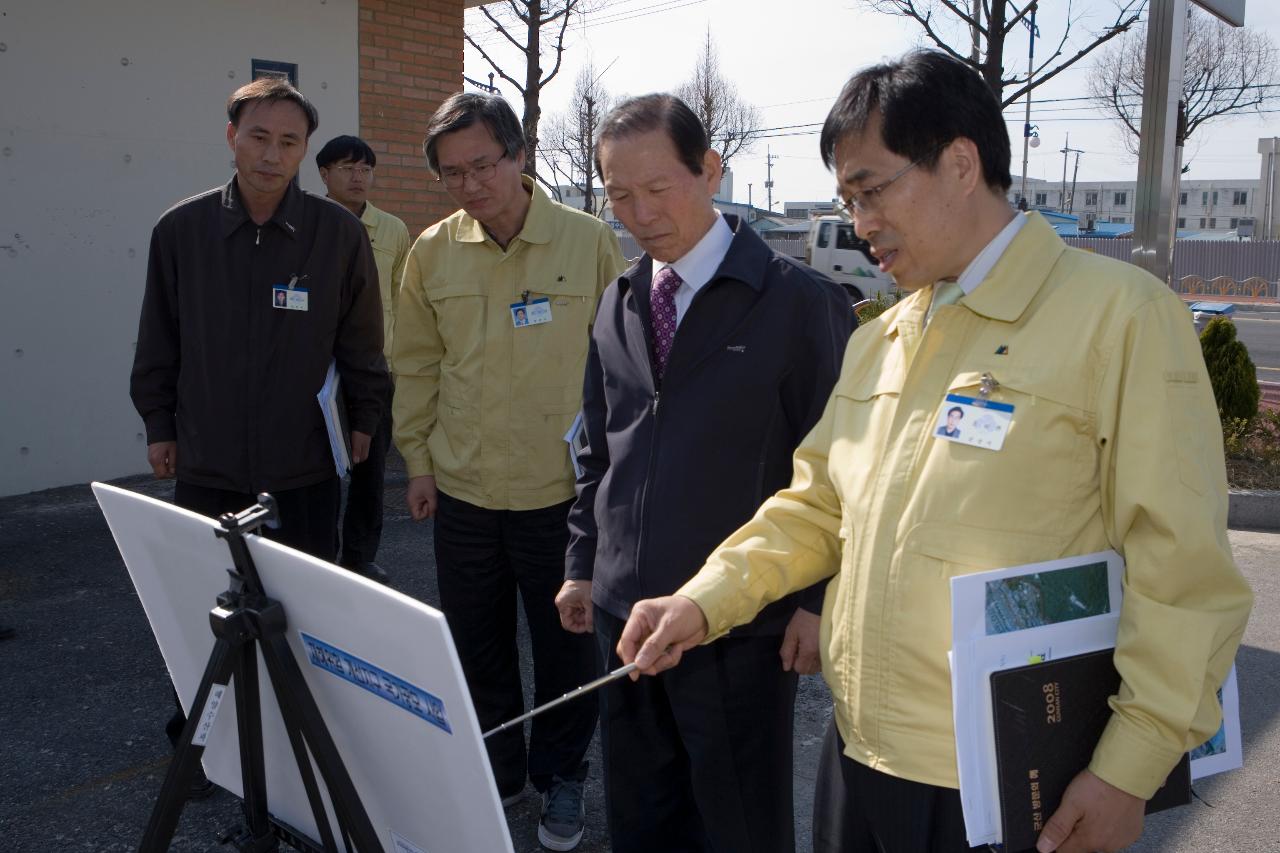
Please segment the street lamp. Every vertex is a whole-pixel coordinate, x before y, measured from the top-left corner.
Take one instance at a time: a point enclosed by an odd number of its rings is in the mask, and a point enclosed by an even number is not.
[[[1038,126],[1026,121],[1024,125],[1024,153],[1021,188],[1018,203],[1018,209],[1025,211],[1029,206],[1027,201],[1026,188],[1028,156],[1028,148],[1038,148],[1041,142],[1038,132]],[[1030,111],[1030,99],[1028,95],[1028,115]]]
[[[1029,46],[1026,108],[1024,124],[1024,150],[1019,208],[1023,210],[1027,209],[1026,194],[1026,186],[1029,155],[1029,147],[1039,147],[1040,142],[1036,126],[1030,123],[1031,114],[1032,92],[1031,84],[1034,71],[1034,52],[1035,42],[1038,32],[1035,24],[1037,8],[1037,0],[1031,0],[1029,22],[1024,21],[1027,25],[1029,33]]]

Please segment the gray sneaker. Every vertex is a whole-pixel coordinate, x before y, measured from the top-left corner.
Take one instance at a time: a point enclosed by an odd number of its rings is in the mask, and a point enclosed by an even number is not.
[[[550,788],[542,794],[542,812],[538,827],[538,840],[545,848],[555,851],[572,851],[579,845],[584,832],[585,812],[582,781],[567,779],[555,776]]]

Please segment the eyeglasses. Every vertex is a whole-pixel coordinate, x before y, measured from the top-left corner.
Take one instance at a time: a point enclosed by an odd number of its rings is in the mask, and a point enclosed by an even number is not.
[[[345,164],[333,167],[345,176],[349,177],[353,175],[366,178],[373,173],[374,168],[368,165],[359,165]]]
[[[936,154],[943,146],[937,146],[929,152],[901,169],[879,185],[851,193],[848,200],[839,202],[836,206],[839,213],[844,219],[851,222],[855,214],[868,215],[875,212],[880,208],[882,194],[893,184],[917,166]]]
[[[474,178],[478,183],[486,183],[493,178],[498,164],[508,154],[504,151],[496,160],[490,163],[477,164],[468,169],[446,169],[442,171],[439,179],[447,188],[454,189],[462,187],[465,183],[468,177]]]

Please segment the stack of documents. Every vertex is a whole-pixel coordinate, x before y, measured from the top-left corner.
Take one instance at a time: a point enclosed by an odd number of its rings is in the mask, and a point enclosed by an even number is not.
[[[1120,613],[1123,560],[1114,550],[1087,555],[955,577],[951,579],[953,644],[951,658],[954,720],[957,742],[957,771],[969,845],[1004,843],[991,680],[993,673],[1114,648]],[[1223,727],[1215,737],[1192,753],[1191,779],[1241,766],[1237,692],[1234,668],[1219,694],[1224,713]],[[1058,803],[1045,803],[1042,818],[1046,821]],[[1084,767],[1093,750],[1090,744],[1080,764]]]
[[[336,470],[339,477],[344,477],[349,473],[351,466],[346,410],[343,401],[340,386],[340,380],[336,368],[336,361],[332,361],[327,371],[324,383],[317,396],[322,413]]]

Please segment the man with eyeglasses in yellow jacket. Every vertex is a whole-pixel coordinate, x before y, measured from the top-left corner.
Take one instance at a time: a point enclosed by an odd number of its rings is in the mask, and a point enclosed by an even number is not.
[[[530,631],[535,671],[534,704],[544,703],[593,678],[595,667],[593,638],[563,631],[554,602],[561,583],[575,479],[565,435],[579,413],[590,332],[599,295],[625,268],[616,236],[603,221],[551,201],[523,172],[527,143],[513,110],[498,96],[464,92],[449,98],[429,120],[424,147],[428,164],[461,209],[422,233],[410,253],[398,305],[393,360],[397,383],[394,410],[396,441],[409,471],[408,504],[415,521],[432,517],[439,592],[483,730],[519,716],[524,710],[516,642],[516,594],[518,589]],[[500,796],[508,804],[520,796],[527,777],[544,798],[538,832],[540,843],[553,850],[573,850],[582,837],[584,758],[597,718],[596,702],[582,700],[535,717],[527,750],[520,727],[486,740]]]
[[[795,452],[793,479],[711,555],[699,573],[672,596],[637,603],[619,642],[618,656],[649,675],[677,664],[682,652],[751,619],[760,606],[829,577],[820,626],[821,669],[836,702],[815,792],[815,851],[849,853],[945,853],[969,849],[959,800],[948,653],[951,644],[950,577],[1114,548],[1126,561],[1114,664],[1123,680],[1087,769],[1076,776],[1036,842],[1039,853],[1119,850],[1141,835],[1144,807],[1182,755],[1214,734],[1222,717],[1216,695],[1232,664],[1253,599],[1233,561],[1226,534],[1227,497],[1220,427],[1201,351],[1182,303],[1167,287],[1135,266],[1068,248],[1039,214],[1017,214],[1008,203],[1010,147],[998,100],[965,64],[937,52],[920,52],[858,73],[846,85],[826,120],[819,145],[857,229],[908,297],[854,334],[826,412]],[[937,434],[955,400],[984,398],[988,434],[975,423],[953,436]]]

